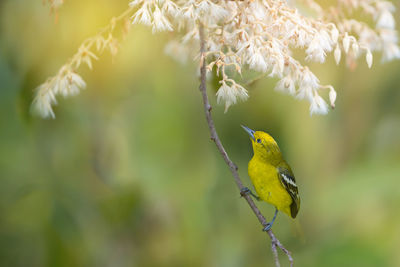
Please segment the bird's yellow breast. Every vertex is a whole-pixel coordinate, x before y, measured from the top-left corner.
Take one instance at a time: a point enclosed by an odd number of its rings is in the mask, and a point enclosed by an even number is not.
[[[263,200],[275,206],[279,210],[286,213],[287,215],[291,216],[290,207],[292,199],[288,193],[284,188],[278,177],[278,172],[275,166],[272,165],[255,157],[253,157],[248,166],[248,173],[259,197]]]

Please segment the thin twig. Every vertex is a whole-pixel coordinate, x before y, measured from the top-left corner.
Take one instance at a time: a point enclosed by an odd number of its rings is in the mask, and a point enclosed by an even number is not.
[[[276,246],[276,243],[275,242],[271,242],[271,249],[273,253],[275,262],[275,265],[278,267],[280,267],[280,265],[278,253]]]
[[[211,138],[215,143],[224,160],[229,167],[230,170],[238,187],[241,193],[244,187],[238,173],[238,167],[230,159],[218,136],[211,114],[212,107],[209,102],[206,85],[206,65],[205,58],[204,54],[206,53],[205,42],[204,29],[203,24],[199,23],[199,34],[200,42],[201,60],[201,66],[200,70],[201,78],[199,89],[201,92],[203,100],[205,114],[207,122],[211,136]],[[277,249],[278,246],[287,256],[289,260],[291,267],[293,266],[293,259],[290,252],[285,248],[275,236],[271,230],[268,230],[267,233],[271,240],[271,249],[274,256],[275,261],[275,265],[278,267],[280,266]],[[268,224],[265,218],[257,207],[249,194],[241,194],[248,204],[264,228]]]

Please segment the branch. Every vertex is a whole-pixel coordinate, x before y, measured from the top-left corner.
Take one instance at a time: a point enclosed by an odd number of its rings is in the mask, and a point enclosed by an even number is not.
[[[201,77],[201,82],[199,88],[201,92],[203,100],[205,114],[207,122],[211,136],[211,138],[215,143],[226,164],[228,165],[233,176],[236,184],[241,193],[244,187],[238,173],[238,167],[230,159],[218,136],[211,114],[212,107],[210,105],[206,90],[206,64],[204,55],[206,52],[205,44],[206,44],[204,33],[204,27],[202,23],[199,23],[200,53],[201,51],[201,67],[200,71]],[[267,233],[271,240],[271,249],[274,256],[275,261],[275,265],[278,267],[280,266],[278,255],[277,248],[278,247],[286,254],[290,262],[290,266],[293,267],[293,259],[291,255],[291,252],[286,249],[275,236],[271,230],[268,230]],[[249,194],[241,194],[244,199],[245,199],[263,227],[267,226],[267,222],[265,218],[260,211]]]

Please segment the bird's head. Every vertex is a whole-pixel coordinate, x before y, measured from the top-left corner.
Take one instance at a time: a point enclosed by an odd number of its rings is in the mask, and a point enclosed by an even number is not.
[[[252,143],[254,155],[261,158],[271,161],[280,160],[281,158],[281,153],[278,146],[276,142],[268,133],[261,131],[255,131],[247,127],[242,125],[242,127],[249,135]]]

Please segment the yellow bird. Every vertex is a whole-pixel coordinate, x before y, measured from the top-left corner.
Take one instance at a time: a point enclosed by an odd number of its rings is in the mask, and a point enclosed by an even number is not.
[[[254,197],[270,203],[275,206],[276,210],[273,218],[264,229],[266,231],[270,229],[277,216],[278,210],[282,211],[292,218],[295,218],[300,208],[300,200],[294,175],[290,167],[283,158],[277,143],[270,135],[262,131],[254,131],[245,126],[241,126],[250,136],[253,148],[254,154],[248,165],[248,173],[258,196],[254,195],[248,188],[244,188],[241,192],[243,194],[250,194]]]

